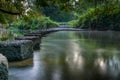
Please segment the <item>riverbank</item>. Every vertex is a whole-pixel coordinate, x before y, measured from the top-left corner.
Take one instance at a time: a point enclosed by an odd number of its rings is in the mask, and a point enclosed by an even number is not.
[[[78,20],[74,20],[70,22],[74,28],[88,29],[91,30],[105,31],[109,30],[116,31],[120,31],[120,8],[119,4],[110,4],[109,6],[107,5],[102,5],[95,8],[88,8],[88,10],[84,13],[78,16]]]

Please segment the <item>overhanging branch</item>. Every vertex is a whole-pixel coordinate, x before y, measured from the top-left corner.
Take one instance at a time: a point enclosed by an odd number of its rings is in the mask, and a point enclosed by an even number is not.
[[[0,9],[0,12],[6,13],[12,15],[21,15],[23,13],[17,12],[12,12],[2,9]]]

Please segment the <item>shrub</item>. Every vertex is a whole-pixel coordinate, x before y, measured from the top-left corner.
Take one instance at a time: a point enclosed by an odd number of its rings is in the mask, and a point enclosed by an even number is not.
[[[73,21],[69,21],[70,26],[73,27],[77,25],[78,21],[79,20],[71,20]]]
[[[87,12],[82,15],[81,14],[78,20],[74,25],[74,27],[86,29],[99,30],[120,30],[120,19],[119,21],[120,17],[120,12],[119,5],[112,5],[108,7],[107,8],[104,4],[104,6],[98,7],[96,9],[94,8],[90,8],[86,11]]]
[[[0,30],[0,41],[4,41],[8,40],[9,36],[9,34],[7,30]]]
[[[60,26],[58,24],[58,23],[51,20],[50,19],[49,17],[43,17],[39,18],[35,18],[27,21],[28,22],[20,21],[17,23],[15,23],[9,26],[9,28],[12,27],[22,30],[29,30],[42,29],[46,29]]]
[[[41,19],[35,20],[33,22],[31,26],[31,29],[46,29],[56,27],[58,27],[58,23],[55,22],[49,19],[51,18],[47,17],[42,17]]]

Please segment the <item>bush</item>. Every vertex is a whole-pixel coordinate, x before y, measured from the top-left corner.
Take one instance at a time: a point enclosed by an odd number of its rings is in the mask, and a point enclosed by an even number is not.
[[[9,28],[12,27],[22,30],[29,30],[42,29],[46,29],[60,26],[58,24],[58,23],[51,20],[50,19],[49,17],[43,17],[39,18],[35,18],[27,21],[28,22],[20,21],[17,23],[10,25]]]
[[[7,30],[0,30],[0,41],[4,41],[8,40],[9,36],[9,34]]]
[[[78,21],[74,24],[74,27],[79,28],[87,29],[98,30],[120,30],[120,19],[119,21],[120,17],[120,12],[119,5],[113,5],[106,7],[105,5],[103,6],[95,8],[97,9],[93,8],[89,8],[86,13],[85,13],[79,17]]]
[[[55,22],[49,19],[51,18],[48,17],[42,17],[42,18],[37,20],[37,19],[33,21],[33,22],[31,26],[31,29],[34,29],[32,30],[37,29],[46,29],[56,27],[58,27],[58,23]]]
[[[76,26],[76,25],[78,22],[78,20],[71,20],[73,21],[69,21],[70,26],[72,27]]]

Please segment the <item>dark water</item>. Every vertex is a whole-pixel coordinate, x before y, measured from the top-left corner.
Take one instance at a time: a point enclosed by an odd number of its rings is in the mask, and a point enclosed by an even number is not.
[[[9,80],[120,80],[120,32],[58,32],[56,33],[51,34],[48,36],[43,38],[42,41],[41,46],[41,50],[35,51],[34,52],[34,57],[30,59],[20,62],[13,63],[9,64],[11,65],[9,71]]]

